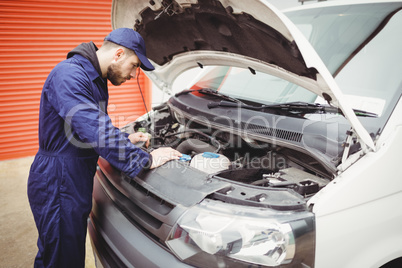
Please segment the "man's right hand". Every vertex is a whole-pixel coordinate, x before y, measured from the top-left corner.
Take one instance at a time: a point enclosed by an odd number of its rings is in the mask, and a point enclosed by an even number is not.
[[[151,169],[158,167],[162,165],[168,161],[176,159],[177,160],[183,155],[178,151],[170,147],[162,147],[155,150],[154,150],[150,153],[152,156],[152,164],[150,168]]]

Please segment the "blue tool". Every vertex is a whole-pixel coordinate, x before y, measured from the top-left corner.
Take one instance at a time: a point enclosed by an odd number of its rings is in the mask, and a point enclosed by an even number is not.
[[[182,156],[178,159],[181,161],[190,161],[191,160],[191,156],[190,155],[182,154]]]

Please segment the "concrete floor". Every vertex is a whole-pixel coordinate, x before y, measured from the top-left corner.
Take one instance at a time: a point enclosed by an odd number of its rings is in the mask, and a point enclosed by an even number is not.
[[[0,161],[0,253],[0,268],[33,267],[33,263],[37,252],[36,239],[37,241],[37,232],[27,197],[27,180],[30,166],[34,157],[28,157],[14,160]],[[91,245],[87,237],[86,250],[86,268],[94,268],[95,266]]]

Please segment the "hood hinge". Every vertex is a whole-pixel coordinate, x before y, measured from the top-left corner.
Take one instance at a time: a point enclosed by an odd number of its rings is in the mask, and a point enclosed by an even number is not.
[[[346,141],[344,144],[345,149],[344,150],[341,163],[337,168],[339,172],[343,172],[344,171],[364,155],[368,153],[370,149],[365,143],[360,140],[353,129],[350,130],[346,132],[347,136]],[[361,146],[361,150],[353,154],[349,155],[351,145],[356,142],[359,142]]]

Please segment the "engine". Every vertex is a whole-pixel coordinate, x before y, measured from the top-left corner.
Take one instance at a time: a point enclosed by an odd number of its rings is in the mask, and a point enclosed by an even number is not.
[[[290,188],[306,198],[316,193],[330,181],[329,177],[306,164],[315,160],[309,156],[274,144],[270,144],[262,141],[246,139],[240,135],[236,135],[224,129],[214,129],[198,123],[185,121],[177,119],[166,104],[156,108],[149,114],[126,126],[122,130],[128,133],[140,131],[150,133],[152,137],[149,148],[142,148],[149,151],[157,148],[166,146],[174,148],[184,154],[180,161],[209,175],[218,176],[225,179],[259,187]]]

